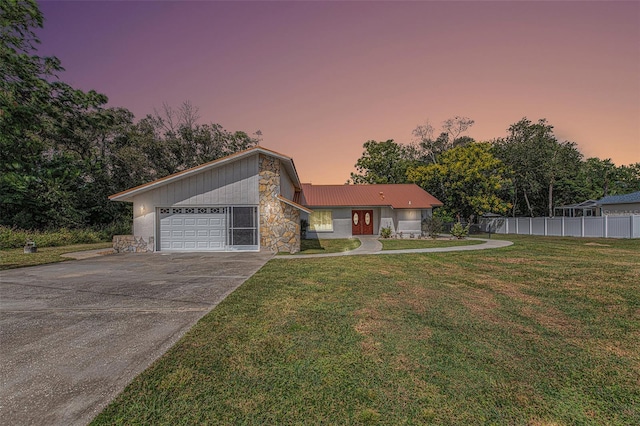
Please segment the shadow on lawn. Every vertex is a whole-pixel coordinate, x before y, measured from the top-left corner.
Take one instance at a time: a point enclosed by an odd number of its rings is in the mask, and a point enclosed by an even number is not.
[[[319,239],[318,238],[314,238],[312,239],[302,239],[301,242],[301,251],[312,250],[317,250],[324,251],[325,249],[321,244]]]

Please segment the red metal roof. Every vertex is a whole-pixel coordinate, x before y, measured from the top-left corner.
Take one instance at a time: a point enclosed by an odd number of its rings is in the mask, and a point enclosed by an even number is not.
[[[442,206],[442,203],[430,194],[415,184],[388,184],[354,185],[323,185],[301,184],[304,196],[304,205],[311,207],[369,206],[389,206],[395,209],[428,209],[433,207]]]

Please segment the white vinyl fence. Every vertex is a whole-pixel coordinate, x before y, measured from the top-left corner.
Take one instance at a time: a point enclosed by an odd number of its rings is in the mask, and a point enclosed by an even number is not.
[[[558,217],[550,218],[546,217],[526,218],[521,217],[517,218],[508,217],[492,218],[480,218],[480,226],[483,231],[500,234],[516,234],[550,236],[595,237],[614,238],[640,238],[640,215],[611,216],[583,217],[572,218],[568,217]]]

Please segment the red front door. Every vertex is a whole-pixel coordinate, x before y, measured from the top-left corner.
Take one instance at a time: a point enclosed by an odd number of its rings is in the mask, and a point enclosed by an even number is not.
[[[373,210],[352,210],[352,235],[373,235]]]

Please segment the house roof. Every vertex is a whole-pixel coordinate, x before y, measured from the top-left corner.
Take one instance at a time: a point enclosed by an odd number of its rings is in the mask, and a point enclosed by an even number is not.
[[[427,209],[444,205],[438,200],[415,184],[382,184],[360,185],[322,185],[302,184],[302,188],[306,205],[312,207],[364,206],[370,207],[379,206],[387,206],[397,209]]]
[[[603,197],[603,198],[597,201],[598,205],[622,204],[635,203],[640,203],[640,191],[636,192],[627,194],[610,196]]]
[[[260,153],[280,159],[282,164],[294,183],[297,190],[301,186],[299,178],[292,158],[287,156],[260,146],[256,146],[207,163],[167,176],[161,178],[151,182],[140,185],[110,196],[109,199],[115,201],[128,201],[132,197],[161,186],[213,168],[219,167],[225,164]]]

